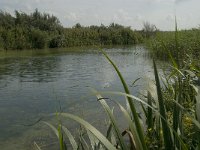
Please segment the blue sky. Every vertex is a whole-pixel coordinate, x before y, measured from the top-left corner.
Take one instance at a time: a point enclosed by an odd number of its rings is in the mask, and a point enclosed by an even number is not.
[[[191,28],[194,27],[198,27],[200,23],[200,0],[0,0],[0,9],[14,14],[14,10],[19,10],[28,13],[33,12],[37,7],[39,11],[52,14],[58,17],[63,25],[66,27],[74,26],[73,25],[78,22],[85,26],[92,25],[99,25],[102,23],[108,26],[111,22],[115,22],[126,26],[130,26],[134,29],[141,29],[144,21],[147,21],[151,23],[156,25],[158,29],[165,30],[174,30],[174,17],[176,13],[178,23],[178,27],[181,29]]]

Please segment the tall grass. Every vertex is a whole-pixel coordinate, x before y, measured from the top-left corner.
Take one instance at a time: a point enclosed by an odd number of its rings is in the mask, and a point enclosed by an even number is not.
[[[168,59],[169,57],[168,52],[169,50],[171,54],[176,60],[178,56],[179,58],[187,60],[189,55],[194,61],[192,62],[196,62],[196,66],[197,65],[200,63],[198,58],[200,57],[200,29],[193,29],[189,30],[182,30],[176,33],[177,32],[171,31],[163,31],[157,32],[155,36],[151,38],[147,41],[147,46],[151,53],[158,59]]]

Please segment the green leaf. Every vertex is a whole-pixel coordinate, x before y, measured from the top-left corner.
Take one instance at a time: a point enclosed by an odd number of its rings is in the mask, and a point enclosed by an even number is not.
[[[149,106],[147,109],[147,121],[148,129],[153,129],[153,113],[151,108]],[[152,106],[152,98],[150,93],[148,90],[147,99],[148,105]]]
[[[41,150],[41,149],[35,141],[34,142],[34,146],[35,146],[37,150]]]
[[[68,113],[60,113],[61,116],[71,119],[79,123],[83,126],[93,134],[97,137],[97,140],[98,138],[100,142],[101,140],[101,142],[107,149],[112,150],[116,150],[116,148],[108,141],[104,135],[97,130],[97,129],[87,122],[79,117]]]
[[[43,121],[43,123],[50,127],[54,132],[59,139],[59,134],[57,129],[52,125],[50,123]]]
[[[78,146],[74,138],[71,133],[66,127],[62,126],[62,128],[64,132],[67,136],[71,144],[73,149],[76,150],[78,149]]]
[[[176,132],[174,129],[173,131],[173,129],[167,121],[168,120],[165,120],[163,116],[162,116],[158,110],[151,106],[147,103],[139,98],[132,95],[121,92],[118,92],[108,91],[106,92],[99,92],[97,93],[106,94],[110,94],[119,95],[123,96],[130,97],[135,100],[142,103],[143,104],[144,104],[150,108],[155,112],[156,112],[155,114],[157,118],[162,118],[174,134],[181,144],[182,148],[185,150],[187,150],[187,148],[183,141]],[[159,121],[157,123],[158,125],[156,126],[160,126],[159,123],[160,122],[159,119],[155,119]],[[180,106],[182,105],[178,105],[176,106]],[[182,108],[184,107],[179,107]],[[159,131],[160,133],[160,130]]]
[[[167,118],[166,115],[164,104],[163,96],[162,95],[160,83],[159,79],[156,65],[154,59],[153,61],[154,71],[156,84],[157,90],[158,99],[159,105],[160,114],[164,117],[162,118],[161,119],[162,126],[163,130],[163,134],[165,147],[167,150],[170,150],[173,146],[174,148],[173,144],[170,130],[167,124],[166,123]]]
[[[107,114],[108,115],[111,122],[113,126],[113,128],[116,134],[117,138],[119,141],[119,143],[122,149],[125,149],[123,150],[127,149],[127,147],[124,141],[120,131],[117,124],[112,112],[112,111],[109,106],[108,106],[106,102],[100,94],[95,91],[94,91],[98,99],[101,99],[100,102],[103,107],[105,110]]]
[[[60,150],[67,150],[67,148],[63,138],[62,127],[62,126],[60,123],[58,126],[59,140],[60,146]]]
[[[144,150],[146,150],[147,149],[144,136],[144,132],[141,126],[137,112],[133,102],[131,98],[129,97],[127,97],[130,108],[134,119],[137,130],[139,134],[140,139],[142,143],[144,146]],[[129,94],[130,94],[128,87],[122,75],[117,67],[113,62],[103,50],[101,50],[101,51],[107,59],[112,65],[117,73],[120,79],[126,93]]]
[[[63,140],[62,132],[61,129],[60,124],[58,130],[52,125],[50,123],[43,121],[43,123],[50,127],[54,132],[58,138],[59,139],[60,147],[61,150],[65,150],[66,148],[66,146]]]

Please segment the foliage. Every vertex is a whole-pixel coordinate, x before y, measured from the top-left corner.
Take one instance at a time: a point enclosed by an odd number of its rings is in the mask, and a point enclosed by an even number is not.
[[[170,31],[162,32],[161,31],[157,32],[156,36],[155,36],[150,39],[149,39],[147,44],[149,49],[150,49],[154,56],[157,56],[157,58],[165,58],[163,59],[169,58],[168,55],[169,51],[175,59],[179,59],[177,57],[178,55],[180,60],[185,60],[189,59],[186,57],[190,56],[194,61],[198,61],[198,59],[200,56],[200,30],[198,29],[192,29],[190,30],[182,30],[177,33],[177,38],[174,36],[174,32]],[[175,38],[176,38],[178,42],[178,44],[176,48]]]
[[[35,49],[41,49],[45,48],[46,40],[45,32],[43,32],[40,30],[36,29],[32,29],[30,33],[30,40],[32,44],[32,46],[31,47]]]
[[[128,45],[140,43],[142,42],[142,36],[134,31],[129,27],[124,27],[124,26],[113,23],[108,26],[101,25],[99,26],[93,26],[85,27],[78,23],[71,28],[63,28],[58,18],[52,15],[45,13],[39,12],[37,8],[33,13],[27,14],[23,12],[15,11],[15,17],[12,16],[8,13],[0,11],[0,48],[7,50],[8,49],[41,49],[45,47],[53,48],[62,47],[80,46],[95,45]]]

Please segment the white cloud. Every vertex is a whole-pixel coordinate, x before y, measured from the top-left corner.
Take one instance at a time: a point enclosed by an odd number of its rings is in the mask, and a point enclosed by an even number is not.
[[[200,4],[200,0],[0,0],[0,9],[14,14],[14,10],[18,10],[29,13],[34,11],[36,7],[42,12],[46,12],[54,15],[58,17],[64,26],[71,26],[78,22],[84,25],[89,25],[93,24],[98,25],[101,23],[108,25],[112,22],[114,22],[135,28],[140,29],[142,28],[142,22],[146,20],[162,29],[169,30],[174,30],[174,19],[175,14],[174,10],[176,10],[176,14],[177,18],[181,18],[179,21],[182,27],[195,27],[200,23],[199,19],[200,17],[199,8]],[[196,14],[194,15],[187,15],[189,14]]]
[[[171,22],[175,20],[175,16],[172,14],[170,14],[166,16],[166,21],[170,21]]]
[[[70,21],[73,21],[74,22],[79,20],[79,18],[77,14],[73,12],[72,12],[68,13],[68,14],[64,16],[64,18]]]
[[[115,15],[114,13],[113,20],[116,22],[124,22],[129,21],[133,18],[129,15],[128,11],[127,13],[124,9],[119,9],[116,13]]]
[[[175,3],[178,4],[184,2],[189,0],[175,0]]]

